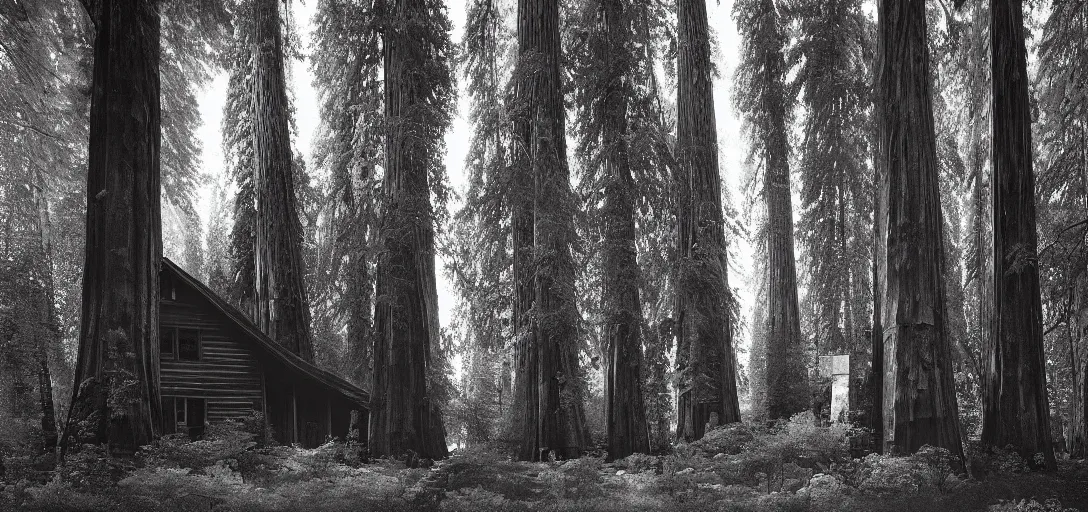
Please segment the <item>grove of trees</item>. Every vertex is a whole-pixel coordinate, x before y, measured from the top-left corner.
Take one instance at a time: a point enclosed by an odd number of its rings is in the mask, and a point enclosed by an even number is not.
[[[1040,467],[1054,469],[1057,453],[1088,454],[1088,2],[853,0],[737,0],[727,7],[700,0],[469,0],[460,41],[454,41],[453,5],[441,0],[315,0],[308,25],[294,18],[292,3],[273,0],[37,0],[0,2],[0,426],[43,453],[101,443],[114,455],[128,456],[160,436],[158,274],[165,254],[237,306],[276,343],[370,392],[369,452],[375,456],[445,458],[452,444],[489,446],[530,462],[577,458],[600,447],[611,460],[697,440],[721,424],[783,421],[808,410],[824,416],[828,383],[818,372],[819,356],[850,355],[850,422],[870,430],[873,450],[907,455],[931,444],[962,458],[968,443],[1014,450]],[[222,124],[223,176],[210,176],[201,165],[199,92],[220,75],[226,84]],[[446,158],[459,109],[464,110],[466,155],[458,173]],[[311,77],[319,111],[300,112],[291,84]],[[311,114],[318,121],[310,155],[298,150],[298,119]],[[744,155],[726,154],[722,126],[739,125]],[[440,319],[440,297],[457,301],[446,326]],[[744,195],[738,212],[729,190],[736,184]],[[308,78],[291,72],[294,63],[307,65]]]

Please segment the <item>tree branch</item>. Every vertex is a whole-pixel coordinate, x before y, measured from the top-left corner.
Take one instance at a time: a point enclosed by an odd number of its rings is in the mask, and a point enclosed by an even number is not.
[[[1051,242],[1038,253],[1039,256],[1041,256],[1048,250],[1054,246],[1060,239],[1061,235],[1070,230],[1081,226],[1088,225],[1088,218],[1086,218],[1074,223],[1060,230],[1055,236],[1054,240]]]

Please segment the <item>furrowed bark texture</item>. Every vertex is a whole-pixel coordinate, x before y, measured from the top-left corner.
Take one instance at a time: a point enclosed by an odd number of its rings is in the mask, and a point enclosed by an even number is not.
[[[635,184],[631,172],[628,148],[628,105],[632,92],[627,78],[634,58],[631,36],[634,28],[624,0],[603,0],[599,8],[602,15],[604,42],[598,46],[598,61],[603,62],[606,70],[599,88],[601,95],[594,103],[595,116],[602,120],[602,139],[605,188],[604,192],[603,307],[605,322],[605,392],[609,459],[619,459],[636,452],[649,453],[649,441],[641,382],[641,343],[642,310],[639,293],[639,268],[637,262],[635,214]]]
[[[430,57],[423,42],[428,7],[424,0],[392,0],[384,4],[393,27],[384,34],[385,177],[383,187],[384,201],[380,235],[384,245],[378,260],[374,345],[374,372],[372,394],[370,449],[374,455],[401,455],[413,450],[420,457],[444,459],[448,454],[440,412],[432,402],[427,377],[432,349],[439,341],[439,329],[434,254],[434,216],[430,200],[429,165],[433,158],[425,127],[429,113],[428,97],[431,93],[417,74]]]
[[[1032,160],[1031,123],[1022,4],[1019,0],[991,0],[992,133],[994,241],[993,322],[986,352],[982,443],[1003,448],[1010,444],[1028,460],[1041,453],[1046,467],[1053,468],[1055,463],[1051,437],[1044,357],[1043,326],[1037,253],[1035,186]]]
[[[515,208],[514,227],[517,291],[515,310],[521,333],[519,340],[515,413],[523,416],[521,444],[517,453],[525,461],[546,459],[552,451],[557,458],[576,458],[588,444],[583,401],[581,371],[578,364],[577,310],[574,288],[574,265],[572,256],[574,199],[570,188],[565,139],[564,106],[561,88],[559,15],[558,2],[551,0],[519,0],[517,13],[518,47],[519,58],[516,78],[514,127],[516,187],[522,191],[532,182],[531,216],[524,206]],[[532,262],[525,261],[528,235],[532,237]],[[528,202],[525,194],[518,194],[518,201]],[[527,272],[533,274],[530,285]]]
[[[807,409],[810,401],[804,348],[800,328],[793,221],[786,121],[785,63],[781,48],[776,51],[768,51],[760,74],[763,81],[761,108],[765,109],[764,120],[767,124],[760,130],[767,139],[763,141],[765,169],[763,196],[767,210],[766,229],[768,285],[765,336],[765,406],[768,419],[787,419],[794,414]],[[761,5],[763,23],[770,24],[765,30],[782,38],[774,1],[762,0]]]
[[[75,370],[75,391],[63,444],[106,443],[111,454],[130,455],[157,436],[161,416],[158,383],[158,278],[162,248],[160,225],[160,90],[159,73],[160,21],[156,3],[148,0],[102,0],[97,18],[91,103],[86,246],[78,359]]]
[[[873,430],[873,449],[878,453],[883,453],[883,392],[883,382],[885,382],[885,370],[883,352],[883,328],[881,317],[883,313],[883,304],[880,271],[880,265],[873,264],[873,332],[869,333],[869,341],[874,350],[868,377],[869,407],[868,427]],[[873,262],[879,262],[887,259],[888,248],[880,242],[880,235],[887,232],[886,203],[877,199],[874,206],[873,217]],[[883,184],[883,161],[877,158],[874,162],[877,184]],[[881,111],[880,102],[876,101],[873,109],[879,121]]]
[[[959,457],[963,457],[944,303],[942,225],[934,126],[930,95],[924,2],[917,0],[881,0],[879,4],[877,101],[881,104],[878,132],[878,165],[881,169],[878,266],[882,312],[884,371],[883,405],[885,451],[912,453],[925,444],[946,448]]]
[[[677,0],[679,35],[677,79],[678,85],[678,129],[677,152],[680,165],[675,179],[677,190],[678,253],[679,261],[675,308],[678,350],[677,363],[681,376],[681,394],[678,405],[678,437],[697,440],[703,436],[707,424],[715,414],[719,424],[740,421],[731,324],[728,300],[727,257],[718,162],[706,0]]]
[[[305,291],[303,263],[301,253],[301,229],[293,184],[293,167],[289,127],[289,110],[284,69],[284,40],[278,0],[253,0],[254,36],[252,40],[253,89],[251,97],[254,123],[253,143],[255,162],[254,186],[257,208],[254,225],[255,235],[254,265],[256,293],[254,321],[271,338],[306,360],[313,362],[309,307]]]

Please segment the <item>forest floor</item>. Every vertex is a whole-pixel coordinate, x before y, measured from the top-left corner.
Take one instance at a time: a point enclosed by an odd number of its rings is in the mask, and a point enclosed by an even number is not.
[[[515,461],[484,448],[463,451],[425,468],[410,468],[398,460],[363,461],[349,444],[330,443],[312,450],[281,446],[258,447],[252,434],[233,428],[213,429],[205,440],[194,442],[171,437],[146,448],[137,459],[115,460],[88,446],[56,471],[28,459],[8,458],[5,484],[0,489],[0,510],[53,511],[242,511],[352,511],[361,510],[522,511],[841,511],[935,511],[1088,510],[1088,462],[1060,461],[1057,472],[1033,472],[1021,458],[1008,452],[969,455],[972,478],[955,474],[955,461],[946,451],[927,447],[912,457],[848,457],[844,427],[819,427],[800,417],[775,430],[736,425],[715,429],[699,442],[679,445],[667,456],[636,455],[613,462],[590,456],[568,461],[533,463]]]

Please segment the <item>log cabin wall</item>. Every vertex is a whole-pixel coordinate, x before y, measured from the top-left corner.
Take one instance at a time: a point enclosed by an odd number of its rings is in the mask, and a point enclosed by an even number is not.
[[[165,407],[168,401],[177,412],[173,416],[164,412],[164,424],[174,417],[178,426],[184,417],[190,436],[199,436],[204,429],[193,430],[194,425],[247,417],[255,410],[263,412],[276,440],[283,444],[298,443],[309,449],[318,446],[331,436],[343,440],[347,438],[353,410],[359,411],[359,439],[366,441],[369,415],[366,392],[299,359],[265,337],[239,312],[171,262],[164,259],[164,271],[161,275],[160,322],[160,382]],[[193,418],[189,411],[195,411],[199,418]]]
[[[199,361],[178,360],[178,354],[161,358],[161,384],[163,397],[205,398],[207,420],[212,423],[230,419],[240,419],[264,408],[259,357],[254,348],[244,341],[242,336],[228,328],[231,324],[223,315],[211,308],[203,298],[185,286],[172,286],[167,290],[167,280],[164,275],[163,285],[164,295],[160,302],[160,331],[164,336],[181,329],[196,329],[199,333]]]

